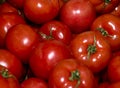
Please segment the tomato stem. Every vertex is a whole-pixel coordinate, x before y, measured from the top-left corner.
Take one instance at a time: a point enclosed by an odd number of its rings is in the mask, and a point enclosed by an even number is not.
[[[108,36],[113,38],[115,36],[109,35],[109,33],[103,28],[97,28],[98,32],[99,30],[103,36],[106,37]]]
[[[88,46],[87,50],[88,52],[88,56],[87,54],[88,57],[87,58],[89,59],[91,54],[94,54],[95,53],[97,49],[96,48],[96,37],[94,35],[94,44]]]
[[[8,69],[2,69],[2,71],[0,73],[2,76],[2,77],[7,78],[13,77],[14,76],[10,75]]]
[[[77,84],[76,84],[75,88],[78,88],[80,84],[80,75],[78,70],[73,71],[71,72],[71,76],[69,78],[70,82],[71,81],[77,80]]]

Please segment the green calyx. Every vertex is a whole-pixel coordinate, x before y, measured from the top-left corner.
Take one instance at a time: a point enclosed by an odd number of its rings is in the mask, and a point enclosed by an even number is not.
[[[80,84],[80,74],[78,70],[75,70],[71,72],[71,76],[69,78],[70,81],[74,81],[77,80],[77,84],[76,84],[75,88],[78,88]]]
[[[0,75],[1,74],[3,78],[8,78],[13,77],[11,74],[10,75],[8,69],[2,69],[2,71],[0,71]]]
[[[87,58],[89,59],[91,54],[93,54],[97,51],[96,44],[96,39],[94,35],[94,43],[88,46],[87,51],[88,53]]]

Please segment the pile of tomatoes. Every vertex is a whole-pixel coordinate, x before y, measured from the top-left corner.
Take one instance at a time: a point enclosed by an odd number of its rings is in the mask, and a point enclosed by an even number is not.
[[[120,0],[0,0],[0,87],[3,88],[119,88],[120,86]]]

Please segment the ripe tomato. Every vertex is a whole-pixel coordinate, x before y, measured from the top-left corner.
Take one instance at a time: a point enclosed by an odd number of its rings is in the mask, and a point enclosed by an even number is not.
[[[41,36],[40,36],[42,40],[53,39],[55,39],[60,41],[68,45],[68,43],[69,45],[72,38],[72,34],[70,30],[66,25],[59,21],[55,20],[52,21],[48,22],[41,26],[39,30],[38,31]]]
[[[29,78],[25,80],[21,83],[21,88],[48,88],[48,84],[43,80],[38,78],[32,77],[30,78]]]
[[[21,80],[24,75],[25,71],[23,65],[19,59],[13,54],[7,50],[5,49],[0,49],[0,65],[6,68],[14,75],[15,75],[15,77],[19,80]]]
[[[62,8],[61,7],[60,16],[60,20],[67,25],[68,25],[68,26],[71,30],[73,33],[80,33],[84,31],[89,30],[89,28],[96,16],[96,13],[93,6],[89,1],[90,0],[68,0],[70,1],[66,2],[65,6],[64,4]]]
[[[60,61],[53,69],[50,75],[49,82],[49,88],[94,88],[94,78],[93,74],[90,69],[89,69],[84,65],[77,63],[77,62],[73,57],[72,59],[68,59]]]
[[[40,77],[38,78],[42,78],[46,80],[47,80],[49,76],[49,74],[52,68],[60,61],[64,59],[66,59],[70,57],[71,57],[70,53],[68,49],[65,44],[57,40],[48,40],[46,41],[37,43],[39,44],[37,45],[36,45],[35,49],[34,49],[29,61],[29,64],[31,69],[35,76]]]
[[[9,70],[5,68],[0,66],[0,84],[1,88],[20,88],[20,86],[19,82],[16,78],[15,76],[14,78],[14,75],[8,71]]]
[[[91,31],[92,30],[102,33],[100,34],[105,37],[103,38],[111,45],[111,49],[114,51],[119,50],[120,49],[119,45],[120,47],[120,18],[116,16],[109,14],[106,14],[102,15],[95,19],[91,27]]]
[[[108,65],[108,70],[107,68],[108,76],[109,80],[112,82],[116,82],[120,81],[120,70],[119,72],[120,66],[120,55],[118,56],[113,56],[111,59],[109,64]]]
[[[114,8],[118,5],[119,1],[120,0],[89,0],[94,6],[96,10],[97,13],[99,14],[103,14],[111,12],[113,9],[114,11]]]
[[[23,23],[27,23],[25,21],[20,15],[12,13],[2,13],[4,14],[0,14],[0,35],[2,39],[1,41],[0,48],[4,47],[5,45],[5,38],[7,33],[9,29],[17,24]]]
[[[58,0],[33,0],[35,1],[31,0],[25,0],[24,5],[24,10],[23,10],[25,14],[26,17],[31,21],[35,23],[40,24],[55,18],[56,17],[58,13],[60,8]]]
[[[109,59],[110,61],[111,54],[111,50],[110,46],[99,33],[92,31],[86,31],[88,32],[84,32],[79,34],[71,41],[70,48],[72,53],[75,58],[76,59],[80,62],[85,64],[86,65],[95,73],[99,72],[107,66]]]
[[[114,7],[116,8],[110,13],[116,16],[120,17],[120,4],[119,2],[118,6]]]
[[[25,24],[20,24],[16,25],[9,30],[6,36],[6,46],[8,50],[9,50],[14,54],[24,63],[28,63],[29,56],[31,55],[31,51],[32,51],[34,47],[37,43],[39,39],[37,34],[29,25]]]
[[[3,13],[10,13],[8,12],[12,13],[10,12],[18,14],[18,10],[10,4],[7,2],[3,2],[5,3],[0,4],[0,14]]]

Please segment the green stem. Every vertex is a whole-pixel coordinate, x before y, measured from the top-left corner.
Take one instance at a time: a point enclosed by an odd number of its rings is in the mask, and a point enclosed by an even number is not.
[[[76,84],[75,88],[79,88],[80,82],[80,74],[78,70],[73,71],[71,72],[71,76],[69,78],[70,81],[74,81],[77,80],[77,84]]]
[[[97,49],[96,48],[96,37],[94,35],[94,43],[88,46],[87,50],[88,52],[87,58],[89,59],[91,54],[94,54],[95,53]]]

